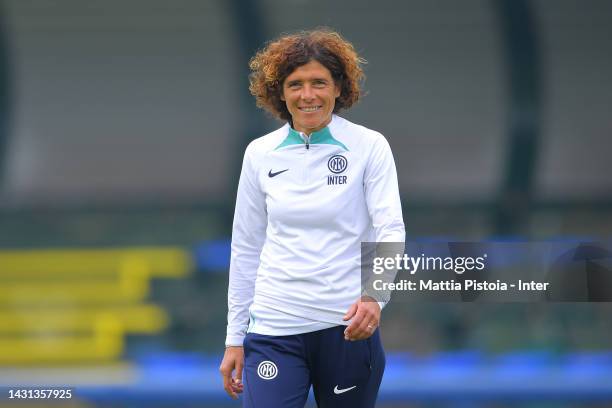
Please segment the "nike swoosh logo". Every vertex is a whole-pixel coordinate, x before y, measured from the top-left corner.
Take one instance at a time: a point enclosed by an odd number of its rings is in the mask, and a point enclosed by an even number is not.
[[[351,390],[357,387],[358,386],[353,386],[348,388],[340,389],[339,390],[337,384],[334,389],[334,394],[341,394]]]
[[[272,170],[269,171],[268,176],[271,178],[276,176],[289,170],[290,169],[286,169],[281,171],[276,172],[272,172]]]

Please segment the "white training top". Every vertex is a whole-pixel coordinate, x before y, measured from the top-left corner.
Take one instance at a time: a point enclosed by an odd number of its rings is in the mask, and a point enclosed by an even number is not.
[[[381,134],[334,115],[328,126],[307,136],[291,128],[289,124],[250,143],[245,152],[238,189],[233,226],[228,297],[228,320],[226,345],[242,345],[246,331],[268,335],[291,335],[347,324],[342,319],[348,309],[361,295],[361,275],[360,266],[361,242],[404,242],[405,236],[395,163],[388,142]]]

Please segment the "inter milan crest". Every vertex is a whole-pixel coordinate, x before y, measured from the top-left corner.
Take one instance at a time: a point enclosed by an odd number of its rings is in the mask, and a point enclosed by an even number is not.
[[[328,161],[328,169],[333,173],[337,174],[343,172],[347,167],[347,160],[344,156],[340,155],[333,155]]]
[[[327,176],[327,184],[332,185],[347,184],[347,175],[337,175],[345,171],[348,163],[346,158],[341,155],[333,155],[328,161],[328,169],[335,174]]]
[[[263,361],[258,365],[257,372],[259,377],[265,380],[270,380],[276,377],[278,373],[278,369],[274,362],[270,361]]]

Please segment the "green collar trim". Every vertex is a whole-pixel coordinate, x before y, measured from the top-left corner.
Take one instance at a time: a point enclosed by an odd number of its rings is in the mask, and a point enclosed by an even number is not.
[[[340,147],[346,151],[350,150],[342,143],[333,137],[328,126],[318,131],[314,132],[310,135],[310,144],[324,144],[335,145]],[[290,145],[304,145],[305,143],[299,132],[290,127],[287,136],[280,145],[274,149],[277,150]]]

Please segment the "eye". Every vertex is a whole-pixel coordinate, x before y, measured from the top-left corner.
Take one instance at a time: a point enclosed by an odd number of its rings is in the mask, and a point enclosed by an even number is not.
[[[322,88],[326,86],[327,84],[328,83],[324,80],[314,80],[312,85],[318,88]]]
[[[300,87],[302,85],[298,82],[289,82],[287,85],[288,88],[292,89],[296,89]]]

